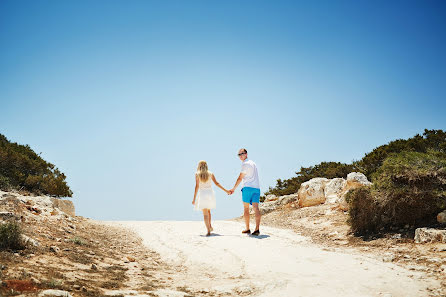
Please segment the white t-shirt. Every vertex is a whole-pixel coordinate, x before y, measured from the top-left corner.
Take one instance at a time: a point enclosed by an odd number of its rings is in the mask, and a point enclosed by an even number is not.
[[[255,163],[251,160],[246,159],[242,164],[241,172],[246,174],[244,175],[242,182],[242,188],[245,187],[249,187],[256,188],[260,189],[259,182],[259,180],[257,168]]]

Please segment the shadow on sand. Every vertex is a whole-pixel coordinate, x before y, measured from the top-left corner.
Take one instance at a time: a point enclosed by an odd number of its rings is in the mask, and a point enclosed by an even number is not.
[[[262,239],[271,237],[268,235],[261,234],[263,235],[256,235],[258,236],[253,235],[249,235],[249,237],[257,239]]]
[[[211,237],[224,236],[216,233],[211,233],[210,236],[202,235],[199,236],[202,237]]]
[[[216,237],[220,236],[231,237],[240,237],[240,235],[223,235],[216,233],[211,233],[211,235],[210,236],[202,235],[198,235],[201,237]],[[261,239],[268,238],[271,236],[269,235],[265,235],[263,234],[261,235],[256,236],[252,235],[248,235],[248,237],[256,239]]]

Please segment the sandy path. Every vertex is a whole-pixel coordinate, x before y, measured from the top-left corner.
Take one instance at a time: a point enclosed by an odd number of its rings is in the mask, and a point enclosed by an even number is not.
[[[380,259],[372,259],[348,250],[329,250],[311,243],[307,239],[290,230],[262,227],[262,236],[256,237],[239,234],[243,225],[237,222],[227,221],[217,221],[213,223],[215,236],[204,237],[204,226],[202,222],[191,222],[169,221],[165,222],[147,221],[108,222],[130,228],[142,237],[145,245],[159,253],[165,261],[178,268],[178,273],[173,277],[177,286],[185,286],[195,292],[203,291],[220,295],[224,294],[262,296],[388,296],[429,296],[427,289],[441,286],[437,281],[425,279],[421,272],[407,270],[391,263],[385,263]]]

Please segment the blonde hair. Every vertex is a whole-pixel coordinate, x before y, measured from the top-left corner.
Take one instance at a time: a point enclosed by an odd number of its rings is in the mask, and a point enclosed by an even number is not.
[[[201,182],[205,182],[209,179],[210,175],[206,161],[202,160],[200,161],[199,161],[196,174]]]

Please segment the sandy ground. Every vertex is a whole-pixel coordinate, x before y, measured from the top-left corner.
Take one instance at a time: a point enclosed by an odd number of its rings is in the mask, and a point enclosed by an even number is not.
[[[327,248],[316,243],[294,231],[270,227],[261,227],[262,235],[257,237],[240,234],[243,226],[240,222],[228,221],[213,221],[214,231],[211,237],[204,236],[204,226],[202,222],[161,221],[128,221],[126,222],[105,222],[109,225],[127,227],[143,238],[143,243],[150,249],[158,253],[176,272],[171,277],[176,286],[185,288],[185,291],[205,293],[216,296],[225,295],[276,296],[394,296],[429,296],[432,289],[441,286],[440,281],[427,277],[424,273],[407,269],[400,266],[367,256],[347,248]]]

